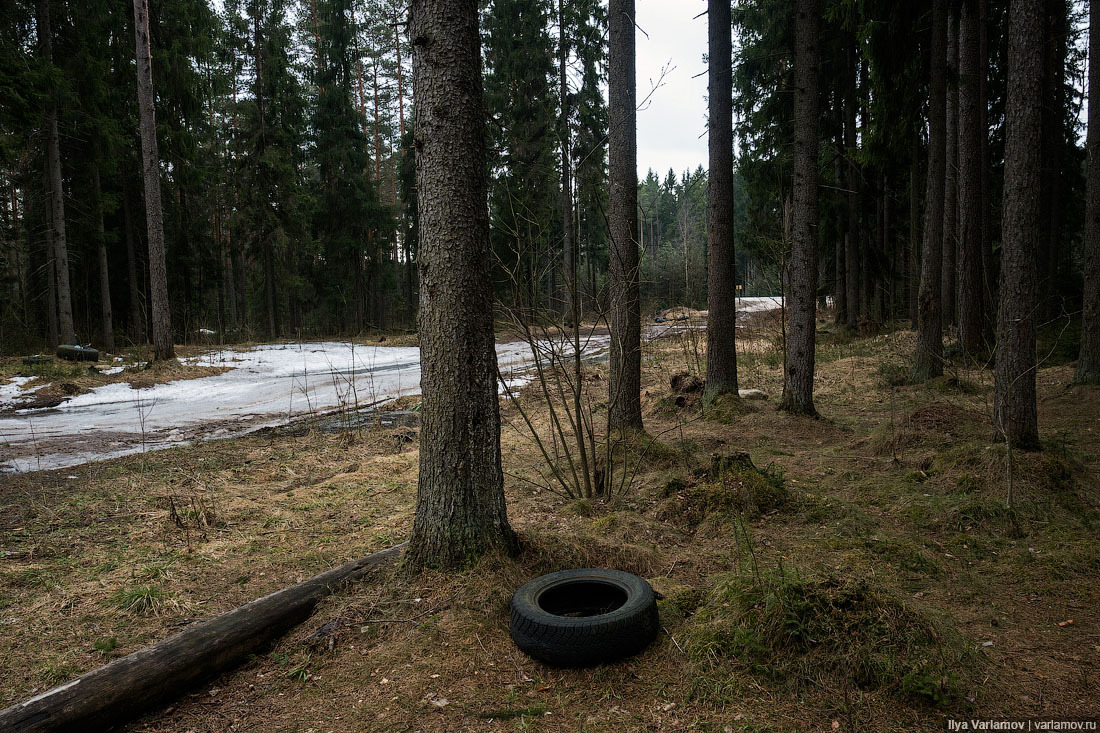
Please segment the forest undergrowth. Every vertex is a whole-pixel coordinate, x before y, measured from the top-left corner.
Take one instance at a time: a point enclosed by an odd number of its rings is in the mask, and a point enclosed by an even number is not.
[[[759,317],[741,334],[740,385],[768,395],[704,412],[692,375],[700,376],[706,337],[691,330],[648,342],[643,365],[643,408],[647,433],[657,445],[616,452],[631,481],[613,500],[561,498],[546,479],[547,468],[515,406],[502,399],[502,451],[510,518],[524,541],[518,557],[488,557],[460,573],[404,577],[387,570],[328,599],[309,620],[260,657],[128,728],[137,731],[311,730],[770,731],[821,730],[943,730],[945,717],[1095,716],[1100,695],[1100,390],[1069,386],[1073,366],[1050,350],[1038,378],[1043,452],[1009,452],[993,440],[991,372],[949,362],[944,380],[913,387],[902,377],[915,335],[905,329],[854,338],[820,320],[815,420],[776,413],[782,376],[779,324]],[[276,431],[37,474],[6,476],[0,494],[0,660],[9,672],[0,703],[6,706],[223,611],[349,559],[401,542],[408,534],[416,499],[417,429],[401,426],[330,434]],[[635,659],[587,670],[557,670],[525,658],[509,640],[507,604],[514,588],[539,573],[575,566],[614,567],[641,574],[662,594],[660,638]],[[536,429],[548,427],[548,411],[530,386],[518,395]],[[607,381],[606,364],[588,363],[585,379]]]

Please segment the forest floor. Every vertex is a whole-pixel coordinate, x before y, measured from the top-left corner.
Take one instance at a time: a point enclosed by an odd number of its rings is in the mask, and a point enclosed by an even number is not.
[[[1052,349],[1038,376],[1043,453],[1008,453],[991,439],[991,373],[949,363],[946,377],[924,386],[903,384],[914,333],[903,330],[855,339],[820,321],[816,401],[821,420],[776,413],[782,378],[778,328],[763,316],[741,345],[740,386],[761,389],[772,398],[702,411],[697,392],[675,393],[670,378],[682,370],[701,375],[705,335],[690,330],[648,343],[643,368],[646,438],[634,438],[616,466],[629,481],[612,501],[564,499],[541,477],[547,470],[516,405],[502,397],[502,450],[510,518],[525,548],[516,558],[489,557],[463,572],[406,578],[388,569],[326,600],[310,620],[236,671],[129,726],[132,731],[624,731],[943,730],[945,718],[1097,716],[1100,707],[1100,389],[1068,386],[1073,368]],[[0,662],[6,671],[0,706],[6,706],[233,607],[340,563],[398,543],[409,535],[416,492],[418,430],[400,423],[333,434],[317,430],[278,430],[46,472],[3,476],[0,493]],[[585,565],[638,572],[663,594],[659,640],[632,660],[585,670],[555,670],[522,656],[508,637],[508,602],[514,589],[537,574]],[[549,417],[536,384],[520,391],[519,403],[545,435]],[[742,452],[755,464],[708,474],[713,455]],[[607,364],[589,364],[586,377],[595,398],[605,389]]]

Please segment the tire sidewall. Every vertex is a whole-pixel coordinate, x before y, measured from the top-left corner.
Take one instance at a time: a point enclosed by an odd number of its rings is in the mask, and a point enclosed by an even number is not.
[[[659,622],[655,593],[645,579],[618,570],[586,568],[561,571],[536,578],[517,589],[510,605],[510,629],[512,638],[523,652],[547,664],[560,667],[586,667],[614,661],[640,652],[656,638]],[[593,582],[614,586],[625,592],[626,600],[623,605],[605,614],[576,617],[554,615],[539,606],[539,598],[548,591],[576,582]]]
[[[559,571],[536,578],[520,587],[513,597],[511,608],[513,612],[518,611],[528,618],[543,624],[559,627],[588,627],[598,623],[612,623],[638,614],[655,603],[655,595],[650,585],[643,579],[635,575],[618,570],[587,568]],[[576,582],[586,581],[604,583],[618,587],[626,593],[627,599],[623,605],[608,613],[595,616],[571,617],[554,615],[543,609],[538,603],[538,599],[548,591]]]

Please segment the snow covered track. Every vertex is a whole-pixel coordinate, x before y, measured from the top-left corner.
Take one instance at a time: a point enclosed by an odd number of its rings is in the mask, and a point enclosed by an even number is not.
[[[19,472],[54,469],[207,439],[225,438],[333,410],[362,408],[420,391],[419,349],[415,347],[367,346],[343,342],[304,343],[263,345],[251,349],[215,351],[191,362],[231,368],[222,374],[161,384],[135,391],[126,383],[108,384],[52,408],[28,409],[0,417],[0,471]],[[510,342],[496,345],[499,368],[511,388],[522,385],[533,357],[526,342]],[[752,313],[779,307],[778,298],[743,298],[738,301],[738,312]],[[582,353],[592,358],[607,349],[607,335],[590,335],[582,344]],[[13,381],[0,387],[0,408],[11,403],[22,382]],[[654,338],[692,325],[647,326],[647,334]],[[557,348],[570,349],[560,342]]]
[[[112,384],[78,396],[55,408],[23,410],[0,419],[0,470],[24,472],[72,466],[91,461],[168,447],[200,439],[222,438],[343,407],[353,409],[420,392],[419,348],[411,347],[362,346],[341,341],[259,346],[248,351],[225,350],[202,356],[196,362],[232,368],[222,374],[156,385],[136,391],[125,383]],[[497,345],[499,367],[506,376],[524,369],[530,360],[529,348],[521,342]],[[1,395],[10,400],[14,390],[9,388]]]

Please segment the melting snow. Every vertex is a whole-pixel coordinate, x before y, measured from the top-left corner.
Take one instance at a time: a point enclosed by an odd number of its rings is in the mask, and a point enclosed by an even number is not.
[[[193,364],[230,367],[225,373],[135,390],[125,383],[110,384],[78,396],[53,408],[19,410],[13,415],[0,416],[0,471],[27,471],[65,467],[116,456],[179,445],[201,439],[224,438],[337,408],[363,408],[420,391],[419,348],[413,347],[368,346],[328,341],[307,343],[265,345],[245,350],[226,349],[187,360]],[[497,344],[497,361],[505,382],[497,387],[503,394],[504,384],[513,389],[529,382],[532,354],[526,342]],[[738,310],[753,312],[779,307],[781,300],[774,298],[740,298]],[[18,377],[0,386],[0,406],[13,403],[27,377]],[[590,337],[581,344],[584,355],[591,357],[607,349],[609,339],[606,335]],[[566,345],[562,353],[572,353]]]

